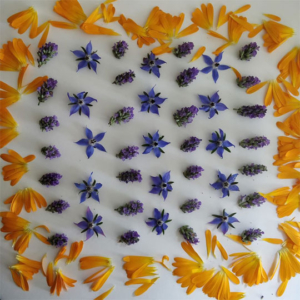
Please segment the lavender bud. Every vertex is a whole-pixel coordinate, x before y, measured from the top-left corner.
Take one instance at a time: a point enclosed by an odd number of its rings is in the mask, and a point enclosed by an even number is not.
[[[185,87],[189,85],[190,83],[194,81],[199,73],[199,71],[197,68],[193,67],[186,70],[186,69],[180,73],[181,74],[177,76],[176,82],[177,82],[179,87]]]
[[[46,101],[51,97],[53,97],[53,91],[57,85],[57,80],[52,79],[54,78],[50,78],[45,81],[44,81],[42,85],[37,88],[38,98],[39,102],[38,105],[40,105],[40,103],[44,103]]]
[[[258,238],[259,238],[265,233],[259,229],[255,229],[251,228],[253,229],[246,230],[242,232],[241,237],[241,238],[244,243],[251,242],[252,242]]]
[[[130,72],[125,72],[121,74],[116,77],[114,82],[112,83],[118,85],[122,85],[129,82],[129,83],[133,82],[135,77],[135,73],[131,70],[128,71]]]
[[[112,51],[115,57],[119,59],[125,55],[126,51],[127,49],[128,51],[128,44],[124,41],[120,41],[116,43],[115,43],[113,47],[112,46]]]
[[[63,176],[57,173],[46,173],[48,174],[44,174],[39,180],[39,181],[42,185],[46,185],[47,187],[52,186],[54,186],[59,185],[59,181],[62,177]]]
[[[250,61],[251,58],[256,56],[257,55],[257,51],[259,51],[260,46],[257,46],[256,42],[252,42],[249,44],[244,46],[239,52],[239,57],[241,60],[245,60]]]
[[[113,123],[120,124],[122,123],[120,122],[127,123],[134,117],[134,112],[133,114],[134,108],[132,107],[123,107],[123,108],[114,114],[115,115],[111,117],[109,123],[107,124],[111,125],[115,124]]]
[[[139,240],[140,234],[139,236],[138,232],[134,231],[129,231],[125,233],[120,237],[120,238],[119,242],[124,243],[128,245],[131,245],[137,243]]]
[[[137,213],[141,213],[144,211],[143,204],[138,200],[136,201],[131,201],[122,206],[121,206],[114,210],[117,211],[120,215],[131,216],[129,215],[133,216],[139,214]]]
[[[61,155],[58,149],[54,146],[51,146],[51,145],[47,147],[43,147],[41,150],[42,154],[45,155],[45,158],[49,158],[50,160],[56,158],[60,157]]]
[[[246,165],[239,169],[240,173],[247,176],[254,176],[258,174],[261,174],[262,172],[267,171],[267,167],[263,165],[257,164],[252,164]]]
[[[201,201],[198,201],[198,199],[191,199],[187,201],[179,208],[185,213],[190,213],[196,211],[194,210],[199,210],[201,205]]]
[[[178,47],[173,49],[173,53],[176,57],[181,58],[186,56],[190,54],[194,47],[194,44],[191,42],[186,42],[184,43],[178,46]]]
[[[190,137],[189,139],[185,140],[183,144],[180,147],[180,149],[184,152],[191,152],[195,151],[198,146],[199,146],[202,139],[198,139],[197,137]]]
[[[256,206],[260,207],[261,204],[265,203],[265,198],[260,195],[260,194],[256,192],[248,195],[241,195],[238,201],[238,205],[242,208],[252,208],[250,207]]]
[[[62,234],[56,234],[48,238],[48,240],[50,243],[52,245],[58,248],[59,247],[66,246],[68,241],[68,237],[66,235]]]
[[[194,165],[195,166],[191,166],[187,168],[185,172],[183,172],[183,174],[186,178],[190,180],[190,179],[194,179],[198,178],[202,175],[201,172],[205,170],[200,166]]]
[[[244,148],[251,149],[263,148],[263,147],[268,145],[270,144],[270,140],[263,136],[259,136],[248,139],[245,139],[240,142],[239,145]]]
[[[251,106],[243,106],[237,109],[235,109],[239,115],[246,117],[253,118],[261,118],[265,117],[267,110],[266,106],[258,105],[255,105]]]
[[[138,170],[130,169],[129,171],[121,172],[117,177],[119,180],[127,183],[130,182],[141,182],[142,180],[142,175],[140,174],[140,170]]]
[[[49,211],[53,213],[58,212],[56,213],[60,214],[69,207],[70,207],[69,203],[65,201],[60,199],[61,200],[54,201],[50,204],[48,206],[46,209],[46,211]]]
[[[38,63],[38,67],[40,67],[45,64],[52,58],[58,54],[58,45],[55,44],[55,43],[47,42],[49,43],[45,43],[42,47],[40,47],[37,53],[38,57],[37,61]]]
[[[256,85],[261,82],[259,78],[258,77],[250,76],[244,76],[240,79],[241,78],[237,78],[237,85],[242,88],[249,88],[255,85]]]
[[[192,228],[187,225],[180,227],[179,232],[183,235],[184,239],[188,241],[188,242],[192,244],[196,244],[199,243],[199,238],[198,240],[197,235],[194,231],[193,228]]]
[[[45,130],[47,132],[53,130],[54,127],[58,127],[60,124],[57,119],[57,116],[53,115],[55,116],[47,116],[43,117],[39,122],[40,128],[43,132]]]
[[[192,122],[194,118],[197,114],[198,113],[198,109],[197,107],[192,105],[193,106],[189,107],[182,108],[175,113],[173,115],[175,121],[179,127],[183,126],[185,127],[188,123],[192,123]]]

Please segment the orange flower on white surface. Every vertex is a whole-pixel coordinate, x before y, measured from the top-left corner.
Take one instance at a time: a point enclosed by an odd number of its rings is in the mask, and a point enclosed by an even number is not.
[[[283,165],[279,167],[278,168],[279,173],[278,173],[277,177],[281,179],[300,179],[300,171],[296,170],[299,169],[300,169],[300,162],[294,162]]]
[[[213,26],[214,20],[214,8],[212,4],[210,3],[206,4],[208,5],[202,4],[201,5],[201,9],[197,8],[196,8],[192,14],[192,18],[191,21],[196,25],[206,30],[210,30]]]
[[[4,127],[5,128],[0,128],[0,149],[7,145],[9,143],[15,138],[16,138],[19,134],[17,130],[18,125],[8,110],[4,107],[0,107],[0,126]]]
[[[29,287],[28,280],[32,280],[33,279],[33,275],[38,273],[41,268],[41,262],[32,260],[20,255],[17,255],[16,258],[18,261],[18,263],[14,265],[9,267],[10,271],[11,271],[12,277],[16,285],[23,289],[25,291],[29,291]]]
[[[141,284],[141,286],[137,289],[135,290],[134,294],[135,296],[139,296],[146,292],[159,278],[160,277],[155,277],[157,278],[149,279],[141,278],[131,279],[126,282],[125,283],[126,286],[130,285]]]
[[[46,244],[50,244],[47,239],[47,238],[42,235],[36,231],[38,228],[42,228],[49,232],[49,228],[44,225],[35,226],[32,230],[30,227],[30,222],[18,216],[11,212],[1,212],[0,215],[2,218],[3,227],[1,228],[1,232],[7,233],[4,238],[7,240],[12,240],[13,244],[14,250],[21,254],[28,248],[32,235],[33,234],[41,241]]]
[[[8,150],[8,154],[1,154],[0,157],[5,161],[10,163],[10,164],[3,167],[2,170],[3,180],[6,181],[10,181],[10,185],[13,186],[17,184],[24,174],[28,172],[29,171],[27,165],[27,164],[35,159],[35,155],[29,155],[23,158],[18,153],[13,150]]]
[[[281,223],[279,224],[279,228],[288,236],[289,240],[290,240],[298,247],[300,247],[300,231],[294,228],[287,222],[283,223]],[[294,227],[296,225],[292,223]]]
[[[11,196],[3,202],[6,204],[10,204],[10,211],[16,214],[16,215],[20,214],[21,211],[24,206],[24,208],[29,214],[32,210],[33,212],[37,210],[37,206],[39,208],[46,207],[47,203],[44,197],[40,194],[31,188],[26,188],[22,190],[20,190],[15,194]]]
[[[103,300],[113,291],[114,287],[114,286],[112,287],[108,290],[100,295],[93,300]]]
[[[77,259],[81,252],[82,251],[84,242],[82,241],[76,242],[78,241],[74,242],[73,242],[70,247],[70,251],[68,255],[65,255],[65,254],[67,247],[68,246],[63,246],[58,253],[54,261],[55,266],[59,260],[65,258],[66,258],[66,263],[69,264]]]
[[[274,156],[274,161],[273,165],[279,166],[287,163],[295,161],[300,160],[300,139],[296,139],[288,137],[283,136],[279,136],[278,139],[278,154]]]

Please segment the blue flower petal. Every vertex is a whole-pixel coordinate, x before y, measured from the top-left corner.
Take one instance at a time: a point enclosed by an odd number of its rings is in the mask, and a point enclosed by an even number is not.
[[[163,195],[164,201],[166,199],[168,195],[168,191],[167,190],[163,190],[162,193],[162,197]]]
[[[209,98],[203,95],[198,95],[198,96],[203,104],[206,104],[208,105],[212,102],[208,99]]]
[[[211,101],[215,103],[220,99],[218,93],[218,91],[216,92],[210,97]]]
[[[90,145],[86,148],[86,154],[89,159],[93,154],[94,152],[94,147]]]
[[[143,94],[144,95],[138,95],[140,99],[142,102],[149,101],[149,96],[147,96]]]
[[[217,69],[213,69],[212,74],[213,79],[215,83],[216,83],[219,77],[219,74]]]
[[[158,59],[154,62],[157,63],[155,64],[159,66],[166,63],[166,62],[160,59]]]
[[[227,181],[227,179],[225,175],[219,171],[218,172],[218,178],[223,182]]]
[[[100,55],[99,57],[98,54],[95,53],[91,55],[91,58],[95,60],[97,60],[101,59]]]
[[[94,189],[99,190],[102,186],[102,184],[100,183],[96,183],[96,186],[95,184]]]
[[[82,183],[81,184],[77,183],[74,183],[74,184],[77,188],[81,190],[85,190],[86,189],[86,185]]]
[[[217,217],[218,218],[214,218],[211,222],[208,223],[211,224],[215,224],[216,225],[221,223],[222,221],[222,219]]]
[[[76,51],[71,51],[73,54],[80,58],[81,58],[85,57],[85,53],[83,51],[79,50],[74,50]]]
[[[71,103],[77,103],[77,99],[75,97],[71,97],[68,92],[67,94],[69,99]]]
[[[226,70],[232,68],[230,66],[224,65],[219,65],[218,68],[218,70]]]
[[[153,140],[152,142],[152,139],[146,136],[143,136],[143,138],[144,138],[146,143],[148,144],[152,144]]]
[[[149,103],[145,103],[143,104],[142,104],[141,108],[141,112],[145,112],[144,111],[148,112],[149,107],[150,109],[150,104]]]
[[[87,138],[90,140],[91,139],[93,139],[93,135],[92,131],[88,128],[86,127],[85,133]]]
[[[105,236],[104,232],[103,231],[100,226],[96,226],[93,228],[94,230],[95,231],[99,234]]]
[[[170,142],[166,142],[162,140],[158,141],[158,147],[162,148],[168,145],[169,143],[170,145]]]
[[[92,51],[92,45],[91,41],[87,44],[86,49],[87,54],[89,54],[90,55]]]
[[[166,172],[162,177],[162,181],[165,183],[168,183],[170,180],[170,171]]]
[[[213,61],[212,60],[209,56],[205,55],[202,55],[203,58],[205,63],[208,65],[213,65]]]
[[[156,208],[154,208],[153,214],[155,219],[157,220],[161,218],[161,212]]]
[[[222,60],[223,52],[222,52],[217,56],[216,56],[214,61],[217,63],[218,63]]]
[[[157,177],[151,176],[151,178],[153,182],[153,184],[159,186],[157,185],[161,185],[162,181],[160,177],[158,175]]]
[[[227,188],[222,188],[222,195],[223,193],[222,198],[223,198],[227,196],[229,196],[229,192]]]
[[[168,226],[165,222],[162,226],[162,229],[165,231],[168,227]]]
[[[169,213],[168,213],[164,214],[164,215],[162,219],[163,222],[166,222],[169,218]]]
[[[82,93],[81,91],[78,95],[77,93],[77,96],[79,99],[83,99],[85,92],[84,90]]]
[[[90,185],[92,184],[92,177],[93,173],[92,171],[89,177],[87,182],[89,186]]]
[[[86,235],[86,240],[90,239],[94,234],[94,230],[90,228],[90,229],[87,230]]]
[[[216,149],[218,146],[216,143],[212,143],[208,144],[208,146],[206,148],[207,151],[211,151]]]
[[[159,115],[159,111],[157,105],[153,105],[150,107],[150,111],[155,114]]]
[[[75,143],[82,146],[88,146],[89,144],[89,140],[87,139],[82,139],[77,142]]]
[[[231,146],[235,147],[232,143],[226,140],[226,141],[223,142],[223,146],[226,147],[233,147]]]
[[[159,131],[158,131],[156,132],[155,132],[152,138],[152,140],[157,142],[159,138]]]
[[[201,72],[206,74],[210,73],[213,69],[213,67],[207,67],[203,68],[201,71],[200,69]]]
[[[100,222],[101,222],[102,218],[102,216],[98,216],[94,222],[94,224],[96,224]]]
[[[158,226],[156,229],[157,235],[160,235],[162,232],[162,230],[161,226]]]
[[[226,233],[228,230],[229,226],[227,222],[223,222],[220,227],[220,228],[224,235],[225,233],[226,235]]]
[[[95,148],[96,148],[101,151],[106,152],[106,150],[101,144],[97,143],[95,144]]]
[[[164,101],[168,98],[165,98],[155,97],[155,104],[159,105],[163,103],[164,103]]]
[[[224,104],[222,103],[216,103],[215,108],[219,111],[223,111],[229,108]]]
[[[88,106],[84,105],[82,107],[82,113],[89,117],[90,117],[90,111]]]
[[[87,67],[87,61],[84,60],[84,61],[79,62],[77,72],[81,69]]]
[[[236,185],[230,185],[229,188],[230,191],[239,191],[239,187]]]
[[[219,155],[222,159],[223,157],[224,148],[222,147],[218,147],[217,152],[218,156]]]
[[[94,138],[97,142],[100,142],[104,137],[106,133],[104,132],[102,133],[97,134]]]
[[[217,142],[218,140],[219,142],[219,139],[216,133],[214,131],[212,134],[212,140]]]
[[[152,66],[152,70],[153,74],[159,78],[160,78],[160,72],[158,67],[154,66],[153,68]]]
[[[94,221],[93,220],[93,216],[94,217],[92,212],[91,211],[89,207],[87,207],[86,216],[87,220],[90,222]]]
[[[161,188],[159,187],[154,187],[148,192],[154,194],[159,194],[161,190]]]
[[[90,61],[89,63],[95,73],[97,73],[97,63],[93,61]]]
[[[153,148],[153,151],[156,157],[159,158],[161,156],[161,152],[160,152],[159,148]]]
[[[80,199],[80,203],[83,203],[86,199],[87,193],[85,192],[84,191],[81,195]]]
[[[91,195],[92,198],[97,201],[100,202],[99,196],[97,192],[92,192]]]
[[[149,94],[148,92],[150,98],[154,98],[155,96],[154,87],[150,90]]]
[[[237,173],[232,175],[228,178],[228,182],[230,183],[233,183],[238,175]]]
[[[152,220],[145,222],[148,226],[152,227],[156,226],[156,220]]]
[[[71,109],[70,110],[70,116],[74,114],[79,111],[80,107],[80,105],[72,105]]]
[[[228,219],[228,223],[240,222],[239,221],[237,218],[233,217],[229,217]]]
[[[143,153],[143,154],[147,154],[151,152],[153,148],[152,146],[150,147],[146,147],[146,148]]]
[[[91,97],[86,97],[84,100],[84,102],[85,104],[89,104],[95,101],[98,102],[97,99]]]
[[[214,189],[218,190],[222,188],[223,186],[222,182],[218,181],[212,184],[210,184]]]
[[[150,61],[151,60],[155,60],[155,55],[152,51],[149,56]]]
[[[141,70],[148,71],[149,72],[151,68],[150,66],[146,65],[139,68],[143,69]]]
[[[87,228],[88,228],[88,223],[86,221],[82,221],[78,223],[74,223],[74,224],[83,230]]]
[[[219,128],[220,136],[220,140],[223,141],[224,137],[224,133],[222,129]]]
[[[212,108],[211,110],[210,108],[209,119],[213,118],[216,112],[215,113],[215,109]]]

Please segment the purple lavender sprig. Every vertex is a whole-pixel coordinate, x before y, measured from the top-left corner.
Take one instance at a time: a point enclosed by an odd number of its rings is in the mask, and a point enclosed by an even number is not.
[[[45,130],[46,132],[50,131],[54,129],[54,127],[58,127],[60,124],[57,119],[57,116],[55,115],[53,116],[47,116],[43,117],[39,122],[40,128],[43,132]]]
[[[141,213],[144,211],[143,204],[143,203],[138,200],[136,201],[131,201],[121,206],[114,210],[117,211],[120,215],[131,216],[129,215],[133,216],[139,214],[137,213]]]
[[[196,106],[192,105],[191,107],[186,107],[182,108],[175,113],[173,115],[174,119],[176,123],[179,127],[183,126],[185,127],[188,123],[192,123],[194,118],[197,114],[199,110],[198,109]]]
[[[115,57],[119,59],[125,55],[126,51],[127,49],[128,51],[128,44],[124,41],[118,41],[120,42],[116,42],[112,48],[112,51]]]
[[[249,150],[252,149],[262,148],[269,145],[271,141],[264,136],[257,136],[249,139],[243,139],[239,144],[241,147],[249,149]]]
[[[245,60],[250,61],[252,57],[255,57],[260,48],[257,44],[256,42],[251,42],[251,43],[244,46],[239,52],[239,56],[240,60]]]
[[[119,242],[124,243],[128,245],[131,245],[136,243],[139,242],[139,238],[140,236],[137,231],[129,231],[125,233],[124,233],[120,238]]]
[[[141,182],[142,180],[142,176],[139,170],[130,169],[129,171],[121,172],[117,177],[120,181],[128,183],[129,182]]]
[[[192,244],[196,244],[199,243],[199,238],[198,240],[197,235],[194,231],[193,228],[192,228],[187,225],[180,227],[179,231],[183,236],[185,240]]]
[[[176,57],[181,58],[186,56],[190,54],[194,47],[194,43],[192,42],[186,42],[184,43],[178,46],[178,47],[173,49],[173,53]]]
[[[256,239],[261,237],[264,233],[264,232],[259,229],[250,228],[252,229],[250,229],[242,231],[241,238],[244,243],[251,242],[255,241]]]
[[[43,82],[43,84],[37,88],[38,97],[39,103],[38,101],[38,105],[40,105],[40,103],[44,103],[46,101],[51,97],[53,97],[53,91],[57,85],[57,80],[55,80],[52,78],[48,78],[47,80]]]
[[[194,210],[199,210],[202,203],[197,199],[191,199],[187,201],[179,208],[185,213],[190,213],[196,211]]]
[[[177,82],[179,87],[185,87],[189,85],[189,84],[195,80],[200,71],[196,68],[194,67],[186,70],[186,69],[180,73],[177,77],[176,82]]]
[[[54,146],[51,146],[51,145],[47,147],[43,147],[41,150],[41,152],[44,156],[45,154],[45,158],[49,158],[50,160],[56,158],[60,157],[61,155],[58,149]]]
[[[66,246],[68,241],[68,237],[64,234],[56,234],[48,238],[49,243],[54,246],[58,248],[61,247]]]
[[[254,105],[252,106],[241,106],[240,108],[236,109],[234,109],[238,112],[236,113],[244,117],[248,117],[252,119],[255,118],[261,118],[265,117],[267,110],[266,106],[262,105]]]
[[[38,67],[40,67],[48,62],[51,58],[55,57],[58,53],[58,45],[54,43],[48,42],[49,43],[45,43],[42,47],[40,47],[37,53],[38,57],[37,61],[38,63]]]
[[[238,201],[238,205],[242,208],[250,208],[256,206],[261,207],[259,206],[266,202],[265,198],[258,193],[256,192],[248,195],[241,195]]]
[[[46,211],[48,211],[53,213],[57,212],[56,213],[60,214],[69,207],[70,207],[69,203],[65,201],[60,199],[60,200],[53,201],[52,203],[47,206]]]
[[[110,126],[114,124],[114,123],[119,124],[124,123],[128,123],[134,116],[134,112],[133,114],[134,108],[132,107],[123,107],[123,108],[116,112],[110,119],[109,123],[108,123]]]
[[[265,171],[267,171],[267,167],[265,166],[260,164],[256,164],[252,163],[252,164],[245,165],[239,169],[240,173],[247,176],[254,176],[260,174]]]
[[[183,172],[183,174],[185,177],[186,178],[190,180],[190,179],[194,179],[199,178],[202,174],[201,172],[205,170],[200,166],[194,165],[189,167]]]
[[[135,73],[131,70],[127,71],[129,72],[125,72],[121,74],[116,77],[114,82],[112,83],[118,85],[122,85],[128,83],[129,81],[129,83],[133,82],[135,77]]]
[[[189,139],[185,140],[183,144],[180,147],[180,149],[184,152],[191,152],[195,151],[198,146],[199,146],[202,139],[198,139],[197,137],[190,137]]]
[[[59,181],[62,177],[63,176],[58,173],[46,173],[48,174],[44,174],[39,180],[39,182],[43,185],[48,186],[46,187],[53,186],[59,185]]]
[[[241,88],[249,88],[255,85],[256,85],[262,81],[257,77],[253,76],[244,76],[240,78],[238,78],[236,79],[237,85]]]
[[[139,155],[138,149],[139,151],[139,147],[135,146],[129,146],[121,150],[120,151],[117,155],[116,153],[116,157],[122,159],[124,162],[127,159],[131,160],[132,158],[137,156],[138,155]]]

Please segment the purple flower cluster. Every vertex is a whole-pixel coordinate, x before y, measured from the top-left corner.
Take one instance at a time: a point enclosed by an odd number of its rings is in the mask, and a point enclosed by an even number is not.
[[[242,231],[241,238],[244,243],[251,242],[252,242],[258,238],[259,238],[265,233],[259,229],[252,229],[254,228],[247,230]]]
[[[253,149],[262,148],[270,144],[270,140],[263,136],[259,136],[248,139],[243,139],[239,144],[241,147],[249,149]]]
[[[59,185],[59,181],[62,177],[63,176],[58,173],[46,173],[48,174],[44,174],[39,180],[39,181],[42,185],[46,185],[48,187],[50,186],[54,186]]]
[[[127,159],[131,160],[132,158],[137,156],[139,154],[138,149],[139,151],[139,147],[135,146],[128,146],[120,151],[116,156],[124,161]]]
[[[48,240],[50,243],[52,245],[58,248],[59,247],[61,247],[66,246],[68,241],[68,237],[64,234],[56,234],[48,238]]]
[[[139,170],[130,169],[129,171],[121,172],[117,177],[120,181],[128,183],[129,182],[141,182],[142,180],[142,176]]]
[[[131,245],[137,243],[139,240],[140,234],[139,236],[138,232],[134,231],[129,231],[125,233],[120,237],[120,238],[119,242],[124,243],[128,245]]]
[[[262,204],[266,202],[265,198],[260,195],[260,194],[256,192],[248,195],[241,195],[238,201],[238,205],[242,208],[250,208],[254,206],[258,206],[258,207]]]
[[[194,210],[199,210],[202,203],[197,199],[191,199],[187,201],[179,208],[185,213],[190,213],[196,211]]]
[[[138,200],[136,201],[131,201],[122,206],[121,206],[114,210],[116,211],[120,214],[122,215],[129,216],[131,215],[132,216],[139,214],[137,213],[141,213],[144,211],[143,204],[143,203]]]
[[[43,132],[45,130],[46,132],[50,131],[54,129],[54,127],[58,127],[60,124],[57,119],[57,116],[53,115],[55,116],[47,116],[43,117],[39,122],[40,128]]]
[[[250,61],[251,58],[256,56],[257,54],[257,50],[258,52],[260,47],[258,47],[256,42],[251,42],[251,43],[246,45],[243,47],[242,48],[239,53],[239,57],[241,60],[245,60]]]
[[[177,77],[176,82],[177,82],[179,87],[185,87],[189,85],[190,83],[194,81],[199,73],[199,71],[197,68],[193,67],[193,68],[186,69],[180,73]]]
[[[198,109],[196,106],[192,105],[191,107],[186,107],[182,108],[175,113],[173,115],[175,121],[179,127],[183,126],[185,127],[188,123],[192,123],[192,122],[194,118],[197,114],[198,113]]]
[[[254,105],[252,106],[241,106],[240,108],[236,109],[237,113],[238,114],[245,117],[254,118],[261,118],[265,117],[267,110],[266,106],[262,105]]]
[[[124,107],[117,112],[110,118],[109,125],[113,125],[114,123],[119,124],[121,124],[121,122],[126,123],[128,123],[134,116],[134,112],[133,114],[134,108],[132,107]]]
[[[53,97],[53,91],[57,85],[57,80],[52,79],[54,78],[50,78],[45,81],[44,81],[42,85],[37,88],[38,98],[39,102],[38,105],[41,103],[45,102],[47,100],[51,97]]]
[[[265,171],[267,171],[267,167],[263,165],[259,164],[257,164],[251,163],[253,164],[246,165],[239,169],[240,173],[247,176],[254,176],[258,174],[260,174]]]
[[[51,145],[47,147],[43,147],[41,150],[42,154],[45,155],[45,158],[49,158],[50,160],[56,158],[60,157],[61,155],[58,149],[54,146],[51,146]]]
[[[38,63],[38,67],[40,67],[45,64],[52,58],[58,54],[58,45],[55,44],[55,43],[47,42],[49,43],[45,43],[42,47],[40,47],[37,53],[38,57],[37,61]]]
[[[197,235],[194,231],[193,228],[192,228],[187,225],[180,227],[179,231],[183,236],[185,240],[192,244],[196,244],[199,243],[199,238],[198,240]]]
[[[112,48],[112,51],[115,57],[119,59],[125,55],[126,51],[127,49],[128,51],[128,44],[124,41],[118,41],[120,42],[116,42]]]
[[[194,43],[192,42],[186,42],[184,43],[178,46],[178,47],[173,49],[173,53],[176,57],[181,58],[186,56],[190,54],[194,47]]]
[[[237,78],[237,80],[236,81],[238,86],[242,88],[249,88],[255,85],[256,85],[262,81],[257,77],[253,76],[244,76],[241,78]]]
[[[195,151],[198,146],[199,146],[202,139],[198,139],[197,137],[190,137],[189,139],[185,140],[183,144],[180,147],[180,149],[184,152],[191,152]]]
[[[129,83],[133,82],[135,77],[135,73],[131,70],[127,71],[129,72],[125,72],[121,74],[116,77],[114,82],[112,83],[118,85],[122,85],[128,83],[129,81]]]
[[[201,172],[205,170],[200,166],[195,165],[188,167],[183,173],[183,174],[186,178],[190,180],[190,179],[194,179],[198,178],[202,175]]]
[[[46,211],[49,211],[53,213],[58,212],[56,213],[60,214],[69,207],[70,207],[69,203],[65,201],[60,199],[60,200],[53,201],[52,203],[47,206]]]

